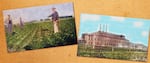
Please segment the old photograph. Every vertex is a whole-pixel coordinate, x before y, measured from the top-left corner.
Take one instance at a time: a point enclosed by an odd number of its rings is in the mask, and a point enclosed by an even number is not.
[[[104,15],[86,14],[81,14],[80,19],[80,26],[78,40],[78,52],[77,54],[78,56],[89,57],[103,58],[112,59],[126,60],[143,62],[147,61],[148,45],[149,34],[150,24],[150,20],[146,19],[132,18],[125,17],[111,16]]]
[[[38,49],[55,47],[60,46],[70,45],[78,43],[77,42],[76,34],[75,19],[74,14],[73,3],[72,2],[68,2],[68,3],[55,4],[43,6],[39,6],[23,8],[14,9],[4,10],[3,12],[4,22],[6,37],[7,48],[8,52],[16,52],[30,50]]]

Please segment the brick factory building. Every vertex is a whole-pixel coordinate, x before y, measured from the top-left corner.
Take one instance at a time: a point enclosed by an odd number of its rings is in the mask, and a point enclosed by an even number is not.
[[[126,38],[124,35],[119,35],[107,32],[107,25],[103,25],[101,26],[100,24],[100,27],[98,31],[97,32],[89,33],[83,33],[81,39],[79,39],[79,42],[83,42],[85,45],[92,46],[94,48],[103,46],[110,47],[114,47],[127,48],[134,49],[138,49],[142,50],[147,51],[147,47],[146,46],[142,44],[138,44],[132,43],[127,39]],[[103,31],[102,29],[103,27]]]

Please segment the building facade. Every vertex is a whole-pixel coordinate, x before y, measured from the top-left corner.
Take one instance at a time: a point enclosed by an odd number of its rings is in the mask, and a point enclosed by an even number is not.
[[[102,31],[101,29],[96,32],[90,33],[83,33],[81,38],[79,42],[84,42],[85,44],[86,45],[94,47],[92,48],[104,46],[107,47],[114,47],[125,48],[136,49],[147,50],[147,47],[142,44],[136,44],[132,43],[127,39],[126,38],[124,35],[120,35],[114,34],[107,32],[107,29],[106,31]]]

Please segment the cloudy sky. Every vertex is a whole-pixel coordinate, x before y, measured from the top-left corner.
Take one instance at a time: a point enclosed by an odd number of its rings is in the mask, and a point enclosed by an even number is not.
[[[100,27],[99,28],[100,24],[107,24],[108,28],[108,32],[120,35],[125,35],[128,40],[130,40],[130,42],[143,44],[147,46],[148,46],[148,37],[150,24],[150,20],[143,19],[131,18],[120,17],[114,16],[97,15],[90,14],[81,14],[80,19],[81,17],[80,22],[80,24],[79,37],[81,37],[82,33],[89,33],[98,31]]]
[[[4,10],[3,13],[5,23],[6,21],[8,13],[10,15],[11,15],[13,22],[14,23],[19,23],[19,17],[22,17],[23,21],[27,22],[33,20],[38,20],[48,18],[48,16],[52,13],[51,8],[55,7],[58,12],[60,16],[67,16],[71,15],[74,16],[73,4],[70,2],[71,3],[56,4],[49,5],[43,6],[30,7],[26,8],[14,9],[8,10]]]

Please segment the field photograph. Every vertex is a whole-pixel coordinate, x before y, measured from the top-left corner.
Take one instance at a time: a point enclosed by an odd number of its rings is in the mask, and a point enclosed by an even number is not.
[[[90,14],[81,14],[80,17],[80,24],[78,40],[78,49],[77,56],[85,57],[102,58],[110,59],[123,60],[134,61],[141,62],[145,62],[147,61],[148,47],[149,32],[150,26],[150,20],[146,19],[132,18],[123,17],[113,16],[100,15]]]
[[[59,46],[72,45],[77,43],[76,31],[74,14],[73,5],[72,3],[63,3],[61,4],[56,4],[44,6],[31,7],[25,8],[15,9],[5,10],[3,11],[4,21],[6,40],[7,45],[7,49],[9,53],[13,52],[17,52],[31,50],[46,48],[57,47]]]

